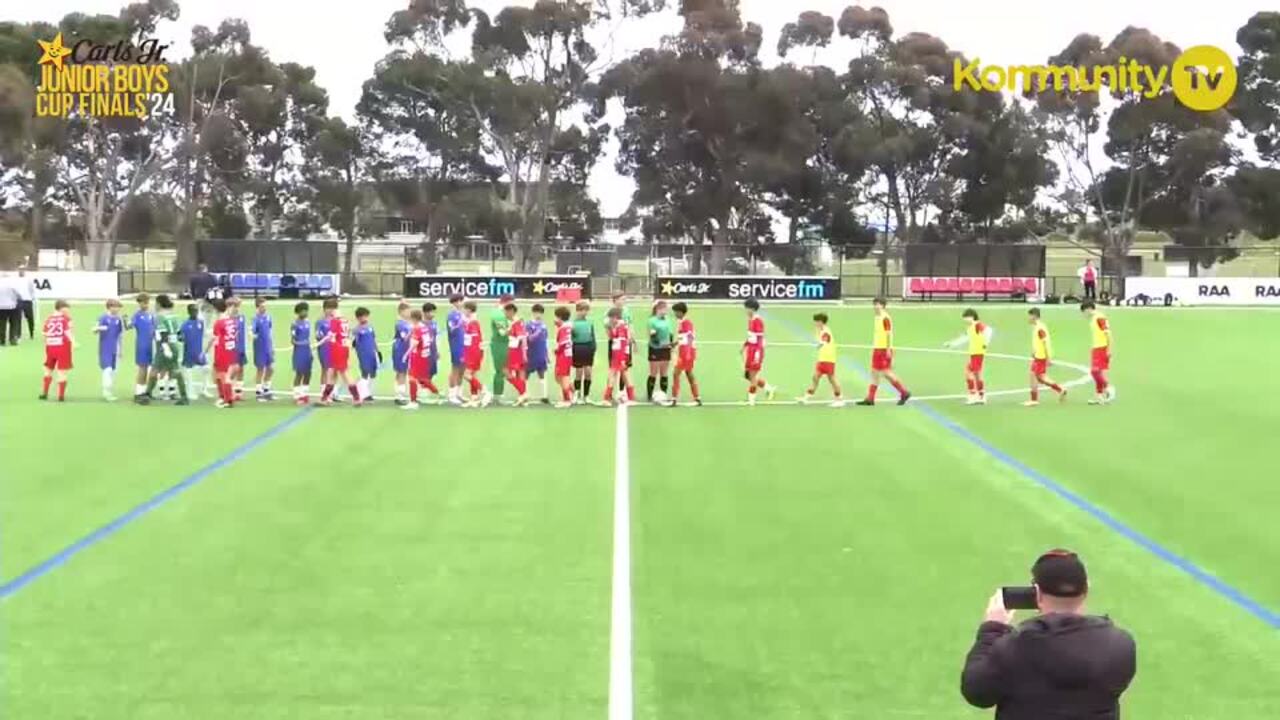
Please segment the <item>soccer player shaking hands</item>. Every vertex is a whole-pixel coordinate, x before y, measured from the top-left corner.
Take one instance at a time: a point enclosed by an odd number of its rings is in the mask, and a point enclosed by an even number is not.
[[[1065,402],[1067,397],[1067,391],[1048,376],[1047,372],[1051,364],[1052,350],[1052,341],[1048,326],[1042,321],[1040,308],[1031,308],[1028,312],[1028,321],[1032,328],[1032,358],[1030,370],[1030,398],[1023,405],[1030,407],[1039,406],[1039,387],[1043,385],[1048,387],[1058,395],[1060,401]]]
[[[818,355],[811,383],[804,396],[798,398],[798,402],[805,404],[813,399],[822,378],[826,378],[831,386],[833,393],[833,401],[830,406],[838,408],[845,406],[841,387],[836,377],[837,348],[833,334],[830,328],[828,314],[819,312],[813,316]]]
[[[625,396],[620,396],[619,405],[635,403],[635,389],[631,381],[629,371],[633,342],[630,326],[624,319],[624,315],[620,307],[612,307],[607,311],[606,324],[608,329],[610,362],[608,383],[603,398],[605,404],[611,404],[616,387],[625,392]]]
[[[1098,310],[1093,300],[1085,300],[1081,306],[1081,310],[1088,318],[1091,335],[1091,375],[1095,383],[1095,397],[1089,401],[1090,406],[1108,404],[1115,400],[1115,387],[1109,383],[1107,376],[1110,367],[1113,345],[1112,331],[1108,318]]]
[[[968,393],[966,405],[985,405],[987,401],[983,373],[985,357],[995,329],[980,320],[977,311],[971,308],[965,310],[962,315],[966,325],[965,333],[949,342],[945,345],[953,349],[967,346],[969,358],[965,371],[965,376]]]

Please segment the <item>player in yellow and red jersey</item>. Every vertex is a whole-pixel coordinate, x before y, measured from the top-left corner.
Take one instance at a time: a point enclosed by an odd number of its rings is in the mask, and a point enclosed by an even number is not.
[[[826,313],[818,313],[813,316],[818,354],[817,361],[811,383],[804,396],[797,399],[798,403],[805,404],[812,400],[822,377],[826,377],[832,387],[833,397],[832,407],[844,407],[845,403],[840,385],[836,377],[837,348],[834,336],[828,324],[829,319]]]
[[[72,323],[68,310],[69,304],[64,300],[57,300],[55,304],[55,310],[45,321],[43,326],[46,354],[40,400],[47,400],[55,371],[58,377],[57,400],[62,403],[65,399],[67,380],[67,373],[72,367],[72,350],[73,346]]]
[[[1113,335],[1108,319],[1103,313],[1097,310],[1095,302],[1087,299],[1081,305],[1081,310],[1088,316],[1091,335],[1091,374],[1095,383],[1096,396],[1088,402],[1092,405],[1111,403],[1115,398],[1115,388],[1109,382],[1106,374],[1109,369],[1113,345]]]
[[[967,345],[969,358],[965,372],[965,376],[968,392],[967,405],[986,405],[985,384],[982,373],[984,366],[985,356],[993,334],[993,328],[980,320],[977,312],[971,308],[965,310],[962,316],[966,322],[966,330],[965,334],[947,343],[948,347],[956,348]]]
[[[772,400],[776,389],[768,384],[762,373],[765,349],[765,331],[763,318],[759,316],[760,303],[754,299],[749,299],[744,303],[748,316],[747,336],[742,348],[744,363],[744,377],[748,383],[748,405],[756,404],[757,392],[763,389],[768,399]]]
[[[1066,402],[1067,390],[1055,382],[1046,374],[1051,363],[1052,349],[1051,337],[1048,328],[1042,320],[1039,308],[1031,308],[1028,312],[1029,322],[1032,326],[1032,358],[1030,376],[1030,399],[1023,404],[1028,407],[1039,405],[1039,385],[1045,385],[1058,394],[1060,401]]]
[[[873,344],[871,370],[871,380],[866,397],[855,404],[869,407],[874,405],[878,388],[883,378],[888,380],[899,394],[897,405],[903,405],[910,399],[911,394],[892,370],[893,354],[893,322],[886,309],[887,301],[882,298],[876,298],[873,302],[874,317],[873,324]]]

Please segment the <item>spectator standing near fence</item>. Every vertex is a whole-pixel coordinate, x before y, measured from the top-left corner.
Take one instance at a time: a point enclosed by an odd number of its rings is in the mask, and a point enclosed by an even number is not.
[[[19,296],[16,287],[15,278],[5,275],[0,275],[0,346],[12,343],[16,345],[20,334],[20,321]]]
[[[1097,271],[1090,258],[1078,271],[1078,276],[1082,284],[1085,299],[1095,300],[1097,296]]]
[[[18,298],[18,310],[28,329],[28,339],[34,339],[35,299],[35,287],[34,278],[27,274],[25,265],[19,265],[14,283]],[[20,337],[20,326],[16,326],[14,333],[15,337]],[[14,322],[18,320],[17,315]]]

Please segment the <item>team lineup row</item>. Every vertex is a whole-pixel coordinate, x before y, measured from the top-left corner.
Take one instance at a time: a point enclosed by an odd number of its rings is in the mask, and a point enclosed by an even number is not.
[[[530,403],[529,380],[541,380],[541,402],[550,403],[547,385],[549,370],[559,393],[558,408],[590,402],[597,343],[589,302],[554,309],[553,341],[540,304],[534,304],[526,321],[511,296],[503,296],[490,316],[490,356],[494,371],[491,387],[485,387],[479,376],[486,356],[476,303],[454,295],[449,301],[445,332],[451,362],[444,394],[434,382],[440,366],[440,333],[434,302],[415,308],[400,302],[390,348],[397,406],[415,410],[424,391],[440,402],[469,407],[486,406],[502,396],[508,381],[517,390],[516,406]],[[256,399],[274,400],[275,352],[272,323],[266,300],[258,297],[250,326],[236,296],[208,301],[203,309],[217,315],[208,334],[200,305],[187,305],[187,319],[179,324],[170,296],[157,296],[158,312],[151,312],[149,295],[140,294],[136,313],[125,318],[119,300],[109,300],[95,327],[104,398],[110,401],[125,331],[135,332],[135,403],[147,404],[159,394],[184,405],[201,392],[222,407],[232,407],[242,396],[251,333]],[[296,303],[290,334],[293,401],[301,405],[309,403],[314,360],[321,365],[320,405],[338,402],[338,390],[344,386],[355,406],[372,400],[372,382],[385,363],[367,307],[355,310],[355,326],[342,314],[338,298],[328,298],[313,329],[308,302]],[[698,342],[686,304],[656,301],[647,324],[649,372],[646,391],[649,402],[677,405],[686,380],[693,404],[701,404],[695,372]],[[608,375],[601,403],[635,403],[631,369],[637,342],[625,296],[617,294],[605,314],[604,328]],[[47,399],[56,375],[59,401],[64,399],[74,344],[67,302],[58,301],[43,327],[46,351],[41,399]],[[871,381],[860,405],[875,405],[879,385],[886,380],[897,390],[899,406],[912,396],[893,370],[894,326],[883,299],[873,300]],[[741,350],[748,405],[762,395],[771,399],[776,389],[764,379],[765,329],[758,300],[746,300],[747,332]],[[954,348],[967,345],[967,404],[986,404],[983,364],[994,331],[971,309],[964,311],[965,334],[946,344]],[[1090,300],[1080,306],[1089,319],[1092,336],[1091,372],[1096,393],[1090,404],[1108,404],[1116,395],[1106,376],[1110,363],[1113,333],[1107,319]],[[817,359],[810,385],[798,402],[812,401],[823,378],[831,385],[834,407],[844,405],[843,391],[836,377],[837,345],[826,313],[814,314]],[[1047,375],[1053,353],[1051,337],[1037,307],[1027,312],[1032,329],[1029,406],[1038,404],[1041,385],[1049,388],[1065,401],[1067,391]]]

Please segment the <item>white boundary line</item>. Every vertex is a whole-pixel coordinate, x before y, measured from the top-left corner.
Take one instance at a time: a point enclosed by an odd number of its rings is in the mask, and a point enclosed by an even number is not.
[[[624,405],[617,407],[616,419],[613,537],[609,691],[608,720],[632,720],[634,709],[632,662],[632,624],[630,490],[628,408]]]

